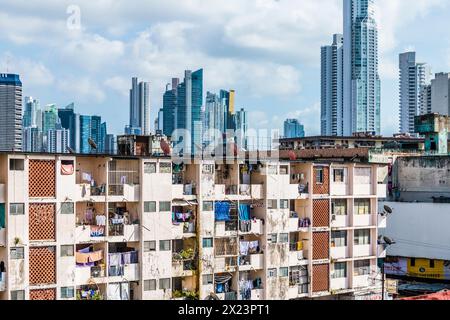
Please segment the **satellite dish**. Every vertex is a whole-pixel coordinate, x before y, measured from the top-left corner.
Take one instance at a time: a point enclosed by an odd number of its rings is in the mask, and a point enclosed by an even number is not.
[[[95,150],[97,150],[97,145],[94,141],[93,139],[89,138],[88,141],[89,145]]]
[[[384,208],[384,209],[388,214],[392,214],[393,211],[392,208],[388,207],[390,206],[385,205]]]
[[[383,237],[383,241],[384,240],[386,244],[391,245],[395,244],[395,241],[394,241],[388,237]]]

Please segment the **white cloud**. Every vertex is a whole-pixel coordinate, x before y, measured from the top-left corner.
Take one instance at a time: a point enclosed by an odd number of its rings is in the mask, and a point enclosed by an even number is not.
[[[50,70],[41,62],[36,61],[26,58],[18,57],[8,52],[0,57],[0,65],[5,71],[7,70],[11,73],[16,73],[21,75],[21,80],[26,87],[40,87],[52,85],[54,82],[54,76]]]
[[[75,102],[94,103],[101,103],[105,100],[106,96],[102,88],[98,85],[96,81],[91,79],[87,77],[69,77],[58,81],[57,85],[60,90],[65,93],[69,95]]]

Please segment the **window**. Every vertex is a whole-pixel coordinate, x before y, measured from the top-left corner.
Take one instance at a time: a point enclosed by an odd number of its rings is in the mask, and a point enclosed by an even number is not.
[[[13,215],[24,215],[24,204],[23,204],[14,203],[10,204],[10,214]]]
[[[315,171],[316,180],[316,184],[323,184],[324,182],[324,168],[316,168]]]
[[[73,257],[74,255],[74,246],[72,245],[62,245],[61,248],[61,257]]]
[[[364,229],[362,230],[355,230],[354,237],[354,244],[357,245],[370,245],[371,241],[370,240],[370,229]]]
[[[61,214],[74,214],[74,203],[72,202],[66,202],[61,204]]]
[[[280,166],[280,175],[288,175],[289,173],[289,167],[287,166]]]
[[[144,252],[149,252],[156,251],[156,241],[145,241],[144,244]]]
[[[208,285],[213,284],[213,275],[203,275],[203,285]]]
[[[277,277],[277,269],[275,268],[273,269],[268,269],[268,277],[271,278]]]
[[[430,265],[430,268],[435,268],[435,260],[431,260],[429,261]]]
[[[159,168],[160,166],[160,173],[165,173],[167,174],[172,172],[172,164],[170,163],[160,163]]]
[[[156,163],[148,162],[149,163],[144,163],[144,173],[147,174],[152,174],[156,173]]]
[[[24,259],[24,248],[11,248],[10,251],[10,255],[12,260],[17,260]]]
[[[21,290],[19,291],[11,291],[11,300],[25,300],[25,291]]]
[[[166,290],[171,288],[170,283],[171,279],[169,278],[165,279],[160,279],[159,282],[159,288],[162,290]]]
[[[280,209],[288,209],[289,207],[289,200],[280,200]]]
[[[268,209],[277,209],[277,200],[268,200]]]
[[[366,215],[370,214],[370,200],[368,199],[355,199],[355,215]]]
[[[213,164],[204,164],[202,168],[202,173],[205,174],[212,174],[214,173],[214,169],[215,165]]]
[[[144,202],[144,212],[147,213],[152,213],[156,212],[156,202],[152,201],[148,202]]]
[[[361,261],[355,261],[354,266],[354,270],[355,276],[360,276],[369,275],[370,273],[370,260],[363,260]]]
[[[160,243],[160,251],[170,251],[171,249],[171,241],[169,240],[161,240]]]
[[[159,211],[162,212],[170,212],[171,210],[171,202],[159,202]]]
[[[416,259],[415,258],[411,258],[410,261],[411,267],[415,267],[416,265]]]
[[[277,242],[277,234],[270,234],[268,237],[268,242],[274,244],[278,243]]]
[[[203,241],[203,247],[206,248],[213,248],[213,239],[211,238],[204,238]]]
[[[334,169],[333,172],[333,181],[336,183],[345,183],[345,169],[341,168],[343,169]]]
[[[279,242],[282,243],[288,243],[289,241],[289,234],[285,233],[283,233],[279,235]]]
[[[203,204],[203,211],[210,211],[210,212],[214,211],[213,206],[213,202],[211,201],[204,201]]]
[[[61,298],[64,299],[70,299],[75,297],[74,288],[75,287],[61,287]]]
[[[334,266],[334,273],[332,274],[332,278],[335,279],[347,278],[347,263],[345,262],[342,263],[335,263]]]
[[[279,270],[279,276],[282,277],[288,277],[289,275],[289,268],[285,267],[281,268]]]
[[[24,171],[24,159],[10,159],[10,170],[13,171]]]
[[[332,237],[331,241],[332,245],[332,247],[346,247],[347,245],[347,231],[335,231],[337,232],[332,232],[331,237]]]
[[[347,215],[347,200],[343,199],[332,200],[332,212],[334,215],[338,215],[343,216]]]
[[[144,283],[144,291],[155,291],[156,289],[156,280],[152,279],[153,280],[145,280]]]

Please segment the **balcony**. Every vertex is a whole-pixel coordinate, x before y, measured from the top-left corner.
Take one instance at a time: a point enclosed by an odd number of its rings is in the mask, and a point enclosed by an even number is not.
[[[239,230],[240,234],[244,234],[242,235],[249,234],[262,235],[263,233],[263,225],[262,220],[256,219],[251,219],[253,220],[245,221],[240,221]]]
[[[336,260],[344,259],[349,258],[350,254],[349,253],[349,248],[347,247],[332,247],[330,251],[331,255],[331,259]]]
[[[354,276],[353,279],[353,288],[361,288],[370,287],[372,284],[372,282],[370,278],[370,275],[363,275],[359,276]]]
[[[182,277],[182,278],[186,277],[190,277],[195,275],[197,268],[196,261],[192,259],[190,260],[173,260],[172,267],[172,277]]]
[[[128,280],[126,281],[138,281],[140,280],[139,271],[139,264],[128,264],[124,266],[124,278]]]
[[[350,220],[348,215],[332,215],[331,227],[334,228],[345,228],[349,226],[350,224]]]
[[[236,222],[217,221],[219,222],[215,222],[215,236],[218,237],[233,237],[237,236],[238,233],[237,222]]]
[[[192,184],[176,184],[172,186],[172,198],[174,199],[195,200],[196,200],[196,189],[194,185]]]
[[[349,189],[349,184],[345,183],[336,183],[332,182],[330,187],[331,191],[332,192],[330,192],[332,196],[347,196],[350,194]]]
[[[307,252],[303,250],[291,250],[289,253],[289,264],[290,266],[294,266],[307,265],[308,263],[308,261]],[[296,244],[292,245],[291,244],[291,249],[294,249],[294,245],[297,246]]]
[[[95,266],[91,267],[77,267],[75,270],[75,281],[77,285],[89,284],[94,278],[96,282],[103,282],[104,279],[106,275],[105,268],[104,266]]]
[[[115,223],[117,224],[109,223],[109,231],[108,235],[109,241],[114,242],[138,242],[140,238],[140,232],[139,225],[133,224],[129,225],[122,223]]]
[[[308,187],[303,185],[295,184],[286,184],[283,188],[282,193],[282,197],[286,199],[307,199],[309,198]]]
[[[264,194],[263,185],[259,184],[250,185],[246,185],[242,184],[243,185],[239,185],[239,194],[242,198],[255,199],[264,199]]]
[[[306,283],[307,284],[294,284],[290,285],[288,293],[288,299],[296,299],[306,297],[308,297],[308,286],[310,286]]]
[[[353,218],[353,226],[356,227],[364,227],[375,226],[374,219],[376,219],[376,215],[369,214],[365,214],[363,215],[354,215]]]
[[[337,291],[349,289],[349,279],[347,278],[332,278],[330,284],[330,290],[335,291]]]
[[[370,257],[374,256],[372,249],[372,245],[355,245],[353,248],[353,257]]]
[[[237,261],[237,257],[218,257],[220,258],[215,258],[215,264],[214,268],[215,272],[220,272],[218,273],[225,272],[235,272],[237,269],[237,265],[238,265]]]
[[[353,185],[354,195],[361,196],[369,196],[373,194],[372,189],[372,184],[355,184]]]
[[[247,256],[240,258],[240,262],[239,271],[264,270],[264,255],[262,254],[252,254]]]
[[[4,273],[0,273],[0,292],[5,291],[6,289],[6,272],[2,272]]]
[[[139,255],[138,251],[130,251],[126,252],[117,252],[109,253],[108,258],[109,262],[108,277],[121,277],[117,280],[119,283],[121,279],[123,277],[130,281],[135,281],[133,279],[139,279]],[[116,281],[114,279],[112,281],[110,278],[110,282]]]
[[[105,229],[107,228],[103,226],[83,225],[81,226],[77,226],[75,232],[75,238],[77,243],[99,242],[101,242],[105,241],[106,233]]]
[[[115,185],[109,185],[108,191],[109,201],[114,202],[138,202],[140,199],[140,185],[136,184],[117,184]]]
[[[311,223],[310,219],[306,218],[305,219],[296,217],[291,217],[289,220],[289,232],[305,232],[305,233],[310,231]]]

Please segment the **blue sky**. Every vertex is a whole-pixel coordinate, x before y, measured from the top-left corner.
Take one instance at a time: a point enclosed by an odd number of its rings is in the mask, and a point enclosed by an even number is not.
[[[15,72],[21,74],[24,85],[24,94],[40,99],[42,105],[54,103],[61,107],[75,101],[77,112],[100,115],[108,122],[111,133],[121,133],[128,120],[128,93],[133,75],[151,82],[152,123],[161,104],[165,86],[173,76],[182,78],[185,69],[204,68],[205,75],[204,90],[235,89],[237,93],[237,106],[246,108],[250,113],[250,127],[257,129],[281,128],[285,117],[295,117],[305,124],[307,135],[319,134],[320,114],[320,46],[332,42],[332,34],[342,32],[342,0],[164,0],[69,0],[1,0],[0,20],[0,72]],[[377,0],[377,12],[380,31],[380,72],[382,80],[382,133],[389,136],[398,130],[398,54],[407,50],[416,50],[421,61],[431,64],[434,72],[450,71],[450,0]],[[80,29],[68,28],[67,22],[71,15],[66,12],[72,4],[80,8]]]

